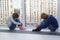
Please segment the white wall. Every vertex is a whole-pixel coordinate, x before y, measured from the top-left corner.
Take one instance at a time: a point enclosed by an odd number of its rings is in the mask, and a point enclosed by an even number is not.
[[[58,0],[58,20],[60,26],[60,0]]]
[[[58,11],[58,17],[57,17],[59,25],[59,32],[60,30],[60,0],[58,0],[57,4],[59,5],[57,5],[58,7],[57,6],[58,10],[57,13]]]

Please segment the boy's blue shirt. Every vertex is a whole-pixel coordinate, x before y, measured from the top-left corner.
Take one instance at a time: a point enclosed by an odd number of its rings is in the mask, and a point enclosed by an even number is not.
[[[44,19],[40,26],[40,27],[44,27],[42,26],[46,27],[51,25],[56,28],[58,28],[58,23],[56,19],[56,18],[51,15],[49,15],[47,19]]]

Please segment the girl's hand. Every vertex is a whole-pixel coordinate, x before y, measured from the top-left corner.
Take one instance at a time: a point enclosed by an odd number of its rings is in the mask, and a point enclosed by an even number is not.
[[[19,25],[22,26],[22,23]]]

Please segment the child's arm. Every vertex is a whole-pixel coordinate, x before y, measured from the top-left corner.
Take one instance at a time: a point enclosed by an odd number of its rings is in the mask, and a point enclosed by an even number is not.
[[[20,22],[21,24],[17,26],[21,26],[24,25]]]
[[[16,22],[15,21],[11,16],[11,21],[15,24],[20,25],[22,23]]]

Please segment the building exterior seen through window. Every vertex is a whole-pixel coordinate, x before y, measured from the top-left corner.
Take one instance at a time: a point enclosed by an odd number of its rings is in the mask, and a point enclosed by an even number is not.
[[[55,16],[57,19],[57,0],[26,0],[26,24],[31,24],[32,23],[33,24],[38,23],[38,25],[41,21],[41,16],[40,18],[41,14],[42,12],[43,14],[43,12],[48,14],[51,15]]]
[[[25,19],[26,24],[34,24],[38,23],[38,25],[41,21],[41,16],[40,18],[41,14],[42,12],[43,14],[43,12],[48,14],[51,15],[55,16],[57,19],[57,0],[25,0],[25,7],[26,15],[25,13],[26,18],[25,16],[26,21]],[[11,15],[12,15],[13,12],[14,14],[14,9],[12,0],[0,0],[0,25],[5,25],[6,23],[6,18]],[[21,14],[22,8],[18,8],[20,9],[20,18],[22,18],[22,12]],[[22,1],[23,0],[21,0],[21,1]],[[21,6],[21,5],[20,4],[20,6]]]
[[[13,7],[12,2],[13,1],[7,0],[0,0],[0,25],[6,25],[6,18],[11,15],[11,12],[13,13],[14,11],[15,10],[11,7]],[[11,11],[11,10],[12,10],[13,11]]]

